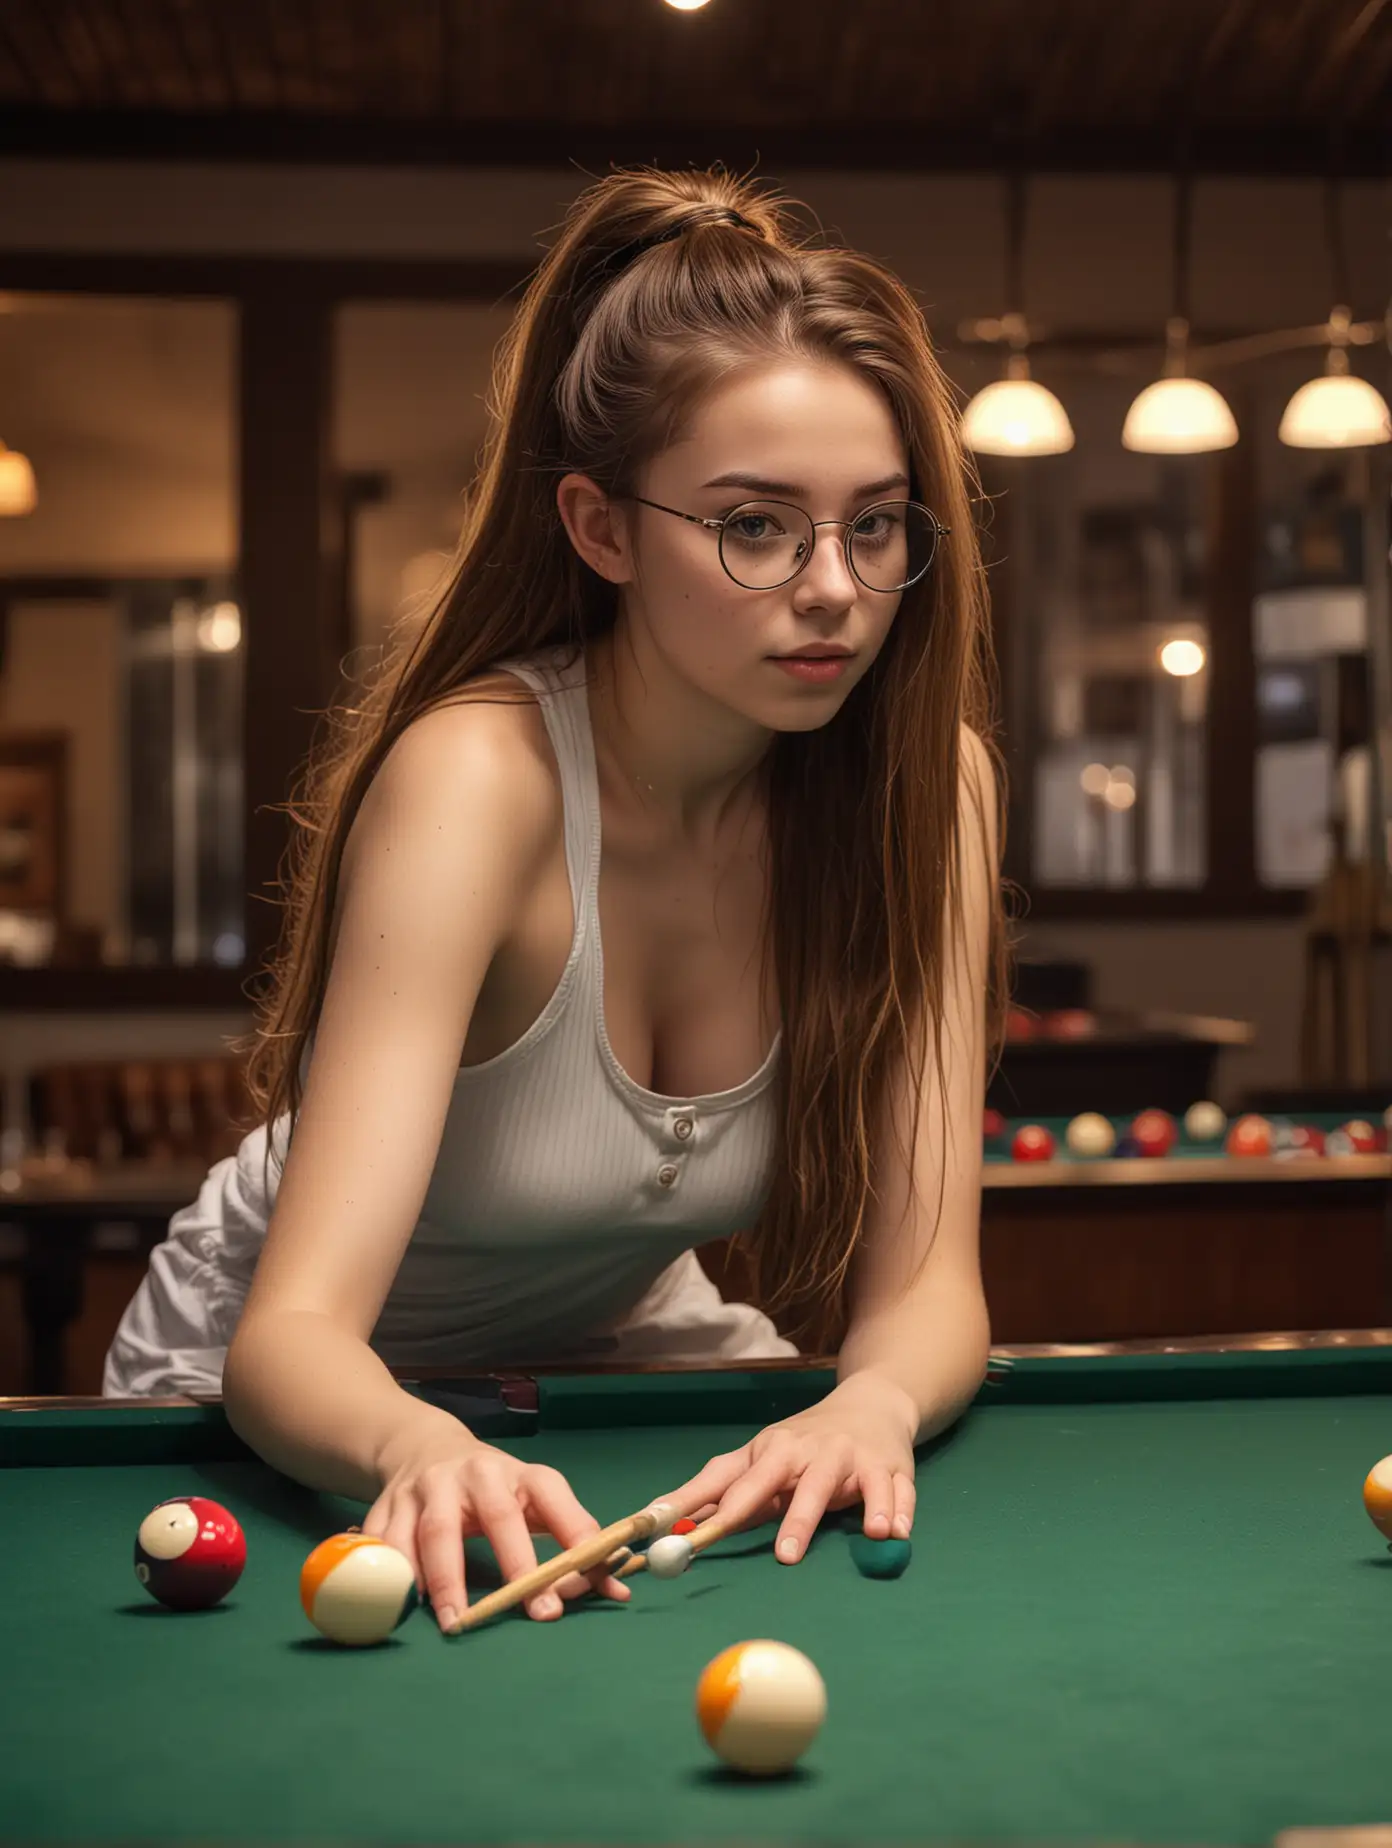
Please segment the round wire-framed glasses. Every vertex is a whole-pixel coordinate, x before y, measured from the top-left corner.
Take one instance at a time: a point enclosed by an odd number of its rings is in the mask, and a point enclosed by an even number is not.
[[[741,587],[757,590],[775,589],[797,577],[812,557],[817,526],[846,527],[843,543],[849,569],[867,589],[881,594],[902,591],[921,579],[931,567],[940,539],[950,534],[925,505],[912,501],[898,500],[879,503],[846,520],[813,521],[803,508],[780,500],[760,499],[742,503],[720,518],[695,515],[635,495],[625,497],[718,533],[720,560],[727,574]]]

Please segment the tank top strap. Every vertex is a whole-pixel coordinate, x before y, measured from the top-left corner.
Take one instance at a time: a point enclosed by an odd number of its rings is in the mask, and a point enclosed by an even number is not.
[[[588,663],[583,651],[562,644],[521,657],[497,661],[496,666],[516,675],[537,693],[542,715],[557,758],[563,797],[565,852],[577,928],[590,937],[590,922],[596,914],[601,845],[601,817],[597,769],[587,691]]]

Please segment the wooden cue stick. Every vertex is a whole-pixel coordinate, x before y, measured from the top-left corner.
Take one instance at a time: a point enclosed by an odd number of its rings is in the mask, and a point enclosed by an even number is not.
[[[474,1627],[542,1591],[573,1572],[586,1572],[606,1562],[616,1549],[667,1530],[678,1514],[670,1503],[658,1502],[604,1529],[503,1586],[465,1610],[449,1634]]]

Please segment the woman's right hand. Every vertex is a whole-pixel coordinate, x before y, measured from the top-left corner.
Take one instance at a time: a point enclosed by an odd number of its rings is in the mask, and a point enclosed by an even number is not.
[[[600,1523],[583,1507],[560,1472],[544,1464],[525,1462],[472,1436],[463,1425],[451,1419],[453,1428],[406,1432],[384,1452],[381,1468],[383,1489],[362,1523],[362,1532],[394,1545],[411,1562],[418,1588],[427,1594],[441,1630],[449,1631],[469,1607],[463,1541],[476,1534],[490,1542],[505,1581],[512,1582],[538,1564],[532,1534],[550,1533],[564,1551],[599,1531]],[[543,1621],[561,1617],[566,1602],[597,1590],[619,1602],[631,1599],[630,1587],[598,1567],[586,1575],[573,1573],[524,1602],[529,1616]]]

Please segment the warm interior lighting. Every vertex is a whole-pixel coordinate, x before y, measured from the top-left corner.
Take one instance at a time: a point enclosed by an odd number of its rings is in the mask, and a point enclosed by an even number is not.
[[[1177,678],[1186,678],[1198,674],[1206,664],[1205,652],[1201,645],[1190,639],[1176,638],[1164,644],[1159,653],[1160,663],[1165,672]]]
[[[1074,431],[1062,404],[1051,391],[1029,378],[1027,357],[1017,352],[1008,360],[1006,377],[986,386],[970,400],[962,420],[962,439],[975,452],[999,455],[1034,456],[1067,452],[1075,445]]]
[[[204,609],[199,615],[197,632],[199,648],[210,653],[233,653],[240,645],[242,633],[241,615],[238,605],[231,601],[223,601]]]
[[[1169,454],[1200,453],[1233,446],[1238,440],[1237,424],[1227,403],[1214,388],[1201,380],[1171,375],[1145,388],[1131,404],[1122,430],[1122,445],[1135,452]]]
[[[25,455],[9,449],[0,441],[0,516],[22,516],[31,513],[37,505],[37,488],[32,464]]]
[[[1277,432],[1281,441],[1290,446],[1308,448],[1343,448],[1381,444],[1392,441],[1392,419],[1387,402],[1371,384],[1348,373],[1347,353],[1342,345],[1331,345],[1325,374],[1300,386],[1287,404]],[[1344,315],[1346,328],[1348,311],[1335,309],[1335,315]]]

